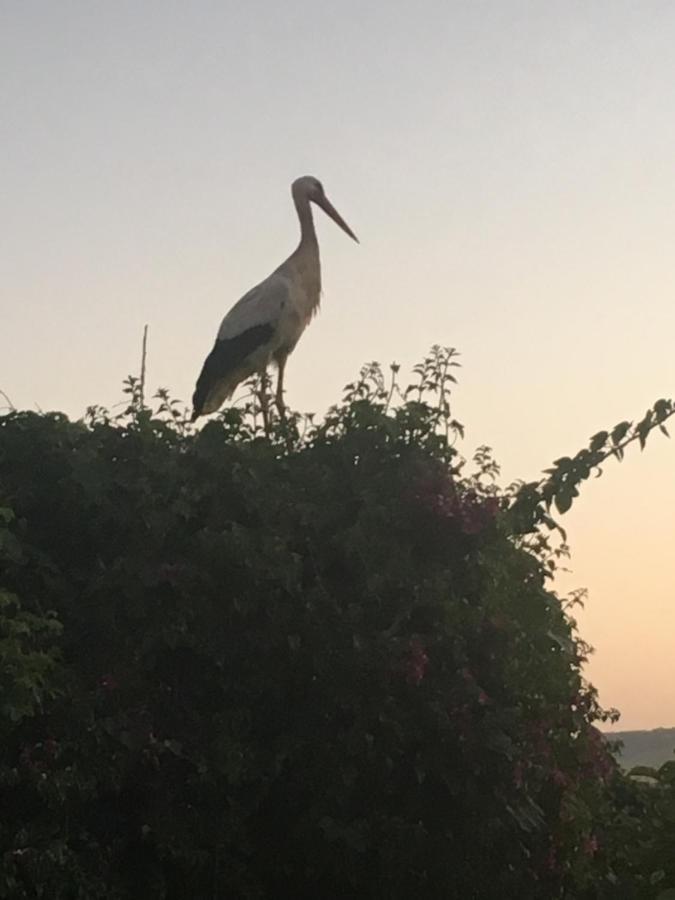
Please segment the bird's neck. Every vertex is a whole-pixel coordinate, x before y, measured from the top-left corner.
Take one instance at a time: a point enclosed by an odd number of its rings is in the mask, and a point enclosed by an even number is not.
[[[305,294],[309,305],[306,311],[308,318],[315,313],[319,303],[321,290],[321,279],[319,249],[310,202],[306,197],[294,197],[295,205],[300,223],[301,235],[299,244],[289,261],[296,272]]]
[[[301,237],[300,240],[300,246],[307,245],[312,246],[318,244],[312,211],[310,202],[306,196],[296,196],[294,199],[296,209],[300,224]]]

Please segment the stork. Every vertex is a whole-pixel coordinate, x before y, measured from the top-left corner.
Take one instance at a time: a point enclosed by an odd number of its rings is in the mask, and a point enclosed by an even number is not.
[[[358,243],[358,239],[327,198],[321,182],[311,176],[303,176],[292,183],[291,191],[300,224],[301,237],[297,249],[267,278],[244,295],[228,312],[221,323],[214,346],[205,361],[194,390],[192,421],[203,415],[215,412],[242,381],[255,374],[264,375],[270,363],[276,363],[278,374],[275,400],[280,417],[285,415],[283,388],[285,367],[288,357],[319,307],[321,290],[320,257],[311,204],[315,203]],[[263,389],[261,400],[263,416],[266,427],[268,423],[267,399]]]

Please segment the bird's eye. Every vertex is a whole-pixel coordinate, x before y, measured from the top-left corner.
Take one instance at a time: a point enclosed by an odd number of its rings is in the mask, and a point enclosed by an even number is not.
[[[317,181],[315,186],[317,191],[321,194],[325,193],[324,192],[324,189],[321,183],[322,182]]]

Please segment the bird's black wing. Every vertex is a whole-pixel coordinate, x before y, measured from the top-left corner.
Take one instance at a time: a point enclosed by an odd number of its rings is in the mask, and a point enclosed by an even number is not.
[[[205,361],[198,379],[193,397],[193,422],[202,412],[204,404],[209,393],[215,384],[235,371],[241,366],[248,356],[261,346],[270,341],[274,333],[274,324],[259,324],[251,327],[235,337],[216,340],[215,344]]]

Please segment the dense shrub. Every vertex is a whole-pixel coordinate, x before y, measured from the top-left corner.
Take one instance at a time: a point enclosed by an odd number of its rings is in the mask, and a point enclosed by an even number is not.
[[[664,763],[658,770],[641,767],[634,769],[630,777],[614,778],[605,798],[607,805],[604,856],[611,861],[612,882],[615,886],[615,896],[648,900],[675,900],[675,760]]]
[[[436,349],[417,370],[415,386],[402,392],[371,365],[320,425],[296,416],[263,434],[254,401],[241,410],[230,408],[195,434],[163,392],[157,413],[143,406],[133,380],[128,412],[114,419],[95,408],[79,423],[58,414],[11,413],[0,420],[0,645],[3,649],[0,767],[0,898],[244,897],[638,898],[675,884],[675,872],[653,853],[641,868],[621,855],[656,794],[622,776],[595,726],[604,716],[580,670],[588,649],[577,636],[569,612],[549,587],[561,546],[550,509],[565,510],[594,466],[669,417],[673,407],[657,405],[640,424],[596,435],[587,451],[558,461],[542,482],[497,489],[495,465],[484,447],[468,465],[452,445],[461,430],[447,406],[454,354]]]

